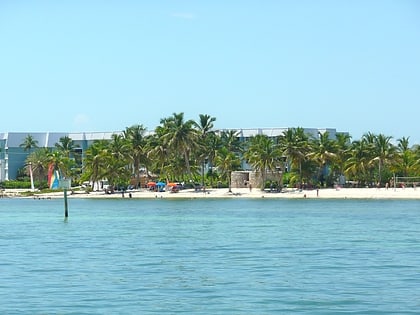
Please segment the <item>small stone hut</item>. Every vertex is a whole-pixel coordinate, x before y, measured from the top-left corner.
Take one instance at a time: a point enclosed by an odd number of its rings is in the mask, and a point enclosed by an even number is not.
[[[255,188],[262,188],[262,178],[260,172],[250,171],[235,171],[231,173],[231,188],[247,188],[251,185]],[[283,186],[283,173],[280,171],[271,171],[266,173],[266,181],[272,181],[278,183],[278,186],[281,187]]]

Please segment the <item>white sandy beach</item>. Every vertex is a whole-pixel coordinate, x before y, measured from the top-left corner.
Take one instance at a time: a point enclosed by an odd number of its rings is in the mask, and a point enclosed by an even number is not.
[[[281,198],[290,199],[294,198],[321,199],[420,199],[420,188],[409,188],[378,188],[343,188],[337,189],[329,188],[317,190],[307,190],[287,189],[281,192],[275,192],[263,191],[254,188],[251,192],[248,188],[232,188],[231,194],[227,188],[215,189],[206,189],[205,191],[183,190],[175,193],[171,192],[154,192],[144,189],[140,190],[126,191],[123,195],[120,191],[112,194],[106,194],[102,191],[98,192],[91,192],[88,194],[83,191],[68,192],[68,198],[134,198],[143,199],[164,198],[169,199],[182,198],[186,199],[209,198]],[[33,196],[25,198],[64,198],[64,192],[53,193],[37,193]],[[21,193],[14,191],[6,191],[7,197],[22,197]]]

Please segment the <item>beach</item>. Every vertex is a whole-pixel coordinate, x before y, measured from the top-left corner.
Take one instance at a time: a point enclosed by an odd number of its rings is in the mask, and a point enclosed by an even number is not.
[[[182,198],[186,199],[209,198],[268,198],[273,199],[277,198],[292,199],[296,198],[305,199],[378,199],[420,199],[420,189],[410,187],[405,188],[328,188],[308,190],[291,189],[289,188],[285,189],[280,192],[267,190],[263,191],[259,189],[237,188],[232,188],[230,193],[228,188],[211,188],[197,191],[192,189],[187,189],[176,192],[165,191],[161,192],[156,192],[145,189],[124,191],[124,193],[117,191],[111,194],[107,194],[103,191],[99,191],[87,193],[82,190],[68,191],[67,195],[69,199],[78,198],[121,198],[144,199],[154,199],[158,198],[173,199]],[[32,198],[63,198],[64,192],[36,193],[32,196],[24,197],[23,190],[7,190],[3,193],[3,197]]]

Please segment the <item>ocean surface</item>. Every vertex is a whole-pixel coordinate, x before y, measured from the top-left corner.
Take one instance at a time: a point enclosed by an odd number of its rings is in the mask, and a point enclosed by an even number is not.
[[[406,200],[325,200],[303,199],[295,200],[201,199],[169,200],[165,199],[147,200],[122,198],[113,200],[83,199],[69,199],[69,220],[64,220],[64,200],[0,199],[0,314],[285,314],[420,314],[420,201]]]

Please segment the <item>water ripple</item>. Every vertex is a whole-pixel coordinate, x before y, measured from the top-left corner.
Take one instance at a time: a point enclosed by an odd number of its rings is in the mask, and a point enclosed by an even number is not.
[[[385,202],[381,201],[339,201],[219,200],[150,201],[138,200],[72,200],[70,204],[70,219],[65,223],[62,219],[62,205],[60,201],[0,200],[0,268],[2,272],[0,287],[0,314],[274,314],[416,314],[420,308],[420,214],[418,201]]]

